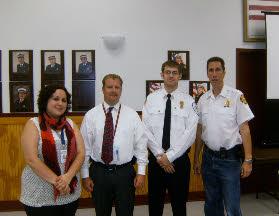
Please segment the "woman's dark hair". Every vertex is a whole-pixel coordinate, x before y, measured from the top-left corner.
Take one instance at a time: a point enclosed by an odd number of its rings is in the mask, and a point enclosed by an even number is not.
[[[52,85],[48,85],[40,90],[38,97],[37,104],[38,104],[39,114],[44,114],[42,113],[46,112],[48,101],[51,97],[55,91],[59,89],[64,90],[65,94],[66,92],[67,102],[67,107],[65,113],[62,115],[64,116],[66,115],[71,107],[71,96],[70,94],[64,86],[55,84],[50,84]]]

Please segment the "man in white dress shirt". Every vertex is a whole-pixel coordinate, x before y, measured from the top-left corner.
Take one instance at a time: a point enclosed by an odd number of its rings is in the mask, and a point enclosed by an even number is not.
[[[250,132],[248,123],[254,116],[249,107],[242,92],[238,90],[225,85],[224,86],[225,64],[223,59],[219,57],[212,57],[207,62],[207,75],[212,86],[212,89],[201,96],[198,103],[199,117],[195,150],[194,165],[194,172],[198,174],[202,173],[206,196],[204,211],[206,216],[224,216],[224,205],[228,216],[241,216],[240,201],[240,176],[243,178],[249,176],[252,170],[252,148]],[[200,168],[199,159],[199,154],[204,144],[204,150],[202,164]],[[244,160],[242,165],[240,155],[242,143],[244,150]]]
[[[161,76],[164,81],[164,88],[158,90],[152,93],[148,96],[143,108],[143,120],[146,127],[146,131],[148,138],[148,146],[150,153],[148,171],[148,182],[149,216],[161,216],[163,212],[166,188],[171,201],[173,215],[178,216],[186,216],[186,203],[189,189],[190,163],[187,150],[193,143],[195,139],[198,116],[195,111],[196,105],[192,97],[185,93],[178,90],[178,83],[182,75],[179,70],[179,64],[173,61],[167,61],[162,65],[161,72]]]
[[[81,171],[84,186],[87,191],[92,192],[92,196],[97,216],[107,216],[111,215],[112,207],[114,201],[117,216],[133,216],[135,189],[144,185],[145,175],[145,171],[147,163],[147,138],[144,132],[144,127],[136,111],[120,103],[120,98],[122,90],[122,81],[121,77],[115,74],[108,74],[103,79],[103,86],[104,102],[90,110],[86,113],[81,126],[81,132],[84,139],[86,152],[85,157],[85,161]],[[133,165],[133,158],[136,158],[138,169],[136,175]],[[111,118],[111,127],[112,131],[107,131],[107,125]]]

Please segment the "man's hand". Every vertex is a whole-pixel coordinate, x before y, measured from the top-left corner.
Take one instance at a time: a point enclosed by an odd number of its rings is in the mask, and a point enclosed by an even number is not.
[[[241,178],[245,178],[249,176],[251,174],[252,170],[252,163],[248,163],[244,161],[242,164],[241,177]]]
[[[166,153],[162,154],[158,156],[157,157],[157,162],[160,166],[160,167],[164,169],[165,172],[169,173],[173,173],[175,172],[174,165],[171,163],[170,162],[168,159],[166,154],[164,154]]]
[[[201,173],[201,166],[199,162],[200,161],[194,161],[193,170],[194,170],[194,174],[196,175],[200,175]]]
[[[94,183],[93,182],[91,178],[89,177],[85,178],[83,178],[82,181],[83,186],[87,192],[93,192]]]
[[[135,188],[140,188],[144,186],[145,179],[145,175],[143,175],[137,174],[134,180],[134,184]]]

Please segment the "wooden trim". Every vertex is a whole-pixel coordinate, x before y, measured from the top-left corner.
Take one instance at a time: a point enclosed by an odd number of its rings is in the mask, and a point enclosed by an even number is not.
[[[23,211],[23,205],[17,200],[15,201],[0,201],[0,212],[19,211]],[[196,201],[203,201],[205,198],[204,192],[200,191],[201,192],[189,192],[189,202]],[[79,203],[79,207],[80,209],[85,208],[94,208],[91,198],[80,198]],[[135,199],[135,205],[147,205],[148,203],[148,199],[147,195],[137,195]],[[169,197],[166,197],[166,203],[168,203],[170,202]]]
[[[0,113],[0,118],[3,117],[30,117],[28,118],[38,116],[38,113],[28,112],[26,113]],[[70,117],[73,116],[78,116],[82,117],[87,113],[85,112],[70,112],[66,115]],[[136,111],[140,116],[142,115],[142,111]]]

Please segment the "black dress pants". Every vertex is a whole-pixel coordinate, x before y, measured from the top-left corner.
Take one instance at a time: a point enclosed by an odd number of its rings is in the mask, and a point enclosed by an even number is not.
[[[124,167],[112,169],[106,168],[97,164],[93,162],[90,168],[90,177],[92,178],[94,185],[92,194],[92,198],[95,205],[96,216],[111,216],[113,201],[115,205],[116,216],[133,216],[135,194],[134,179],[136,174],[133,165],[130,163]]]
[[[25,211],[27,215],[28,216],[75,216],[78,206],[78,200],[68,204],[62,205],[47,206],[39,207],[33,207],[25,205],[24,206]]]
[[[151,153],[149,158],[148,173],[148,186],[149,216],[162,216],[164,206],[166,191],[167,190],[171,201],[172,211],[174,216],[186,216],[186,203],[188,196],[189,187],[190,169],[190,162],[187,152],[173,162],[175,171],[173,174],[169,174],[164,171],[159,165],[156,161],[156,159]]]

